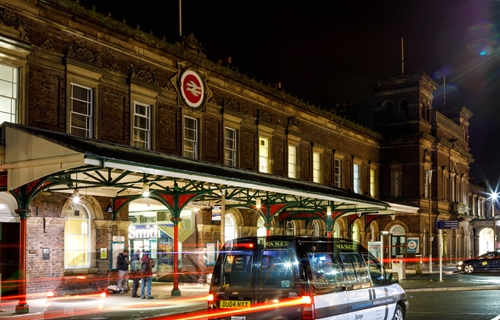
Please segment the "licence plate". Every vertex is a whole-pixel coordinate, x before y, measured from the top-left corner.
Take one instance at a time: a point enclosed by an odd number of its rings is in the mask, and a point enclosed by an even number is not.
[[[221,300],[220,303],[220,308],[250,308],[251,304],[251,302],[250,301],[232,300]],[[239,319],[237,318],[233,320],[244,320],[244,316],[243,319]]]
[[[246,317],[244,316],[231,316],[231,320],[246,320]]]

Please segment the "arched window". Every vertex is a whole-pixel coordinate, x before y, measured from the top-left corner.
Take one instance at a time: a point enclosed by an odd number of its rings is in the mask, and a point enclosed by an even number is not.
[[[226,213],[225,216],[225,222],[224,235],[225,241],[228,241],[236,238],[237,237],[235,220],[234,216],[230,213]]]
[[[336,221],[334,224],[333,237],[336,238],[340,238],[341,236],[341,232],[339,223]]]
[[[357,241],[355,242],[359,242],[360,235],[359,232],[359,228],[357,224],[355,222],[352,226],[352,240]]]
[[[373,223],[369,225],[370,234],[369,237],[369,241],[376,241],[375,238],[375,229],[373,225]]]
[[[286,226],[286,235],[296,235],[296,229],[295,222],[293,221],[287,221]]]
[[[66,214],[66,218],[64,236],[64,251],[65,255],[64,258],[65,268],[71,269],[72,268],[89,268],[91,263],[90,250],[91,233],[90,222],[90,215],[88,210],[85,205],[79,204],[77,205],[73,204],[68,207]]]
[[[421,118],[428,120],[427,119],[427,105],[425,101],[422,101],[422,106],[421,113],[422,111]]]
[[[494,243],[493,239],[494,237],[494,233],[492,229],[490,228],[483,228],[479,233],[479,250],[478,254],[482,254],[494,250]]]
[[[257,223],[257,236],[259,237],[266,236],[266,231],[264,219],[260,216],[259,217]]]
[[[399,225],[396,225],[392,227],[390,231],[391,235],[391,244],[390,242],[391,250],[391,257],[396,258],[401,255],[405,255],[405,249],[406,241],[405,230],[403,226]]]
[[[319,224],[317,220],[313,220],[311,224],[312,234],[312,236],[319,236],[320,234],[320,228]]]

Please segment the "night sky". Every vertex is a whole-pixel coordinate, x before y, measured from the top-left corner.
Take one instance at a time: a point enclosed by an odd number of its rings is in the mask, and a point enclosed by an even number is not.
[[[478,184],[487,179],[495,190],[500,180],[500,144],[496,141],[500,135],[500,97],[499,22],[500,2],[488,0],[347,0],[343,1],[247,0],[230,1],[182,0],[182,35],[193,34],[202,44],[209,59],[216,61],[231,56],[233,65],[240,72],[265,83],[281,83],[284,91],[329,110],[338,103],[350,102],[369,111],[372,93],[368,80],[393,76],[402,74],[402,37],[404,45],[404,73],[426,72],[441,86],[434,94],[434,107],[441,107],[446,100],[446,107],[464,106],[474,114],[470,121],[470,150],[475,160],[471,167],[470,175]],[[89,8],[96,3],[96,10],[105,14],[112,13],[112,17],[133,27],[140,25],[140,29],[173,43],[179,40],[179,0],[142,0],[139,7],[125,6],[123,1],[109,0],[80,0],[80,4]]]

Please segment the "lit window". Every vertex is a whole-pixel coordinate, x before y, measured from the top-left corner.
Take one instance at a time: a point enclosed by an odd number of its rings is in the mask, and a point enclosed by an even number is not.
[[[189,158],[194,159],[198,159],[198,119],[189,117],[184,117],[184,139],[183,156]]]
[[[353,167],[353,188],[355,193],[361,193],[360,186],[360,168],[358,164],[354,164]]]
[[[269,139],[260,137],[259,140],[259,171],[265,173],[270,173],[269,162]]]
[[[77,268],[90,267],[90,216],[85,206],[80,204],[78,205],[71,205],[66,212],[66,216],[64,236],[65,237],[64,246],[64,252],[65,268]]]
[[[257,236],[260,237],[266,236],[267,232],[265,225],[264,219],[260,216],[259,217],[257,223]]]
[[[320,153],[316,152],[313,152],[313,182],[320,183],[321,181],[321,157]]]
[[[19,77],[19,70],[20,69],[0,64],[0,123],[3,123],[5,121],[15,123],[19,122],[18,121],[17,117],[18,113],[18,99]]]
[[[70,133],[77,136],[89,138],[92,138],[93,110],[93,92],[92,88],[87,87],[72,83],[71,85],[70,106]]]
[[[234,129],[226,127],[225,130],[225,165],[232,166],[237,166],[237,131]]]
[[[133,129],[133,146],[145,149],[150,149],[151,145],[151,106],[146,104],[139,103],[134,101]]]
[[[286,226],[286,235],[296,235],[296,228],[295,221],[287,221]]]
[[[374,169],[370,169],[370,193],[371,197],[375,197],[376,195],[376,188],[375,175],[375,171]]]
[[[235,219],[234,218],[233,214],[229,213],[225,215],[225,224],[224,231],[225,241],[228,241],[237,238],[236,227]]]
[[[342,188],[342,160],[340,159],[334,159],[334,186],[340,188]]]
[[[297,147],[289,144],[288,149],[288,177],[291,178],[297,178]]]

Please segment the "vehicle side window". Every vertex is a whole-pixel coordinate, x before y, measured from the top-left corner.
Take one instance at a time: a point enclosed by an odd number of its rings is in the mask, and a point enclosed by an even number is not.
[[[223,267],[222,287],[250,287],[251,283],[252,266],[252,252],[240,252],[233,254],[226,255]]]
[[[360,284],[364,285],[367,284],[371,284],[371,281],[367,266],[364,260],[359,253],[351,252],[343,252],[339,254],[346,276],[346,283],[350,285],[355,285]]]
[[[374,285],[381,284],[385,278],[385,273],[380,262],[379,262],[371,253],[367,252],[362,254],[367,264],[370,275],[371,278]]]
[[[283,288],[291,288],[295,286],[295,276],[292,251],[287,250],[266,250],[262,252],[261,258],[260,281],[260,287]]]
[[[315,294],[326,293],[336,291],[342,284],[343,276],[341,268],[336,258],[333,254],[329,253],[313,252],[315,253],[308,253],[307,258],[309,263],[311,278],[311,284]]]

